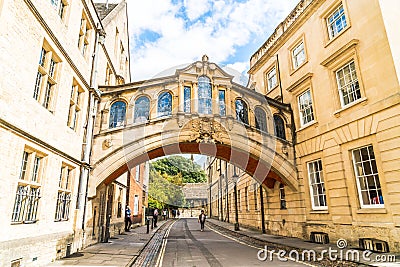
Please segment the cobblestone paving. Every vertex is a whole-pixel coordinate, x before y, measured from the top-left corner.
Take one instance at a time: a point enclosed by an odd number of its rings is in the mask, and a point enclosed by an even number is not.
[[[209,228],[213,229],[239,241],[249,245],[256,246],[262,248],[267,245],[270,250],[276,250],[274,251],[282,250],[286,251],[297,250],[300,254],[303,250],[296,247],[293,247],[277,243],[268,242],[264,240],[249,236],[241,232],[234,231],[226,228],[226,227],[207,221],[206,224]],[[342,260],[332,261],[326,258],[322,260],[317,262],[310,262],[311,265],[319,264],[316,266],[327,267],[347,267],[368,266],[373,266],[371,265],[351,262]],[[318,259],[320,255],[317,255]]]
[[[156,266],[157,257],[161,248],[162,243],[166,232],[168,228],[174,221],[175,220],[169,220],[161,226],[160,226],[158,230],[153,236],[153,237],[147,244],[140,252],[139,256],[136,257],[130,266],[137,267]]]

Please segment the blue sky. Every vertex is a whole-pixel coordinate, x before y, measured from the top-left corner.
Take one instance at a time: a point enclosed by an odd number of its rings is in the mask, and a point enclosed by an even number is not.
[[[132,81],[149,79],[166,69],[179,65],[199,60],[203,54],[207,54],[212,61],[223,66],[227,65],[240,72],[248,71],[250,57],[265,41],[274,30],[277,25],[288,15],[298,2],[298,0],[193,0],[127,0],[128,4],[132,74]]]

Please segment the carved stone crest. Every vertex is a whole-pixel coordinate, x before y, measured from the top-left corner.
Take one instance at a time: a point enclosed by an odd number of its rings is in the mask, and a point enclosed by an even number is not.
[[[204,118],[194,119],[189,123],[191,132],[190,137],[187,141],[192,142],[194,141],[198,143],[212,143],[216,144],[218,143],[222,143],[222,136],[226,132],[223,126],[212,118],[208,118]]]

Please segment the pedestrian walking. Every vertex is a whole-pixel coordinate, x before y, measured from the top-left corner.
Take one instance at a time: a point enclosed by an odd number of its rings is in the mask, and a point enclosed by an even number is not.
[[[153,213],[153,217],[154,227],[157,227],[157,222],[159,213],[157,208],[156,207]]]
[[[167,216],[167,209],[164,209],[162,213],[163,219],[166,220]]]
[[[131,210],[129,206],[127,205],[126,204],[125,215],[125,231],[129,232],[132,224],[131,214]]]
[[[206,215],[204,214],[204,210],[201,210],[201,214],[199,216],[198,221],[200,224],[202,233],[204,231],[204,227],[206,219]]]

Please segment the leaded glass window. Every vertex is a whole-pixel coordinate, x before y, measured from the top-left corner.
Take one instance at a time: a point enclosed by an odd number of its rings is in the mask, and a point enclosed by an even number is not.
[[[164,116],[168,116],[172,114],[172,97],[171,93],[167,92],[161,93],[158,99],[158,116],[160,117]]]
[[[274,133],[276,137],[286,140],[285,127],[283,119],[278,115],[275,115],[273,116],[274,120]]]
[[[187,86],[185,86],[184,89],[184,112],[186,113],[190,113],[191,111],[191,87]]]
[[[123,126],[125,121],[126,109],[126,103],[122,101],[116,101],[111,107],[110,111],[110,115],[109,128],[113,128],[121,126]]]
[[[198,80],[198,101],[199,105],[198,106],[198,110],[199,114],[211,114],[212,112],[212,90],[211,81],[208,77],[204,76],[200,76]]]
[[[149,98],[145,96],[141,96],[135,101],[134,114],[134,122],[145,122],[149,119],[150,109],[150,102]]]
[[[225,116],[226,115],[226,111],[225,96],[225,90],[219,90],[219,108],[220,114],[221,116]]]
[[[236,111],[236,119],[241,122],[245,124],[248,124],[248,111],[247,104],[241,99],[236,99],[235,103]]]
[[[259,131],[260,130],[264,132],[267,132],[267,126],[266,113],[262,108],[258,107],[255,108],[255,113],[256,127]]]

